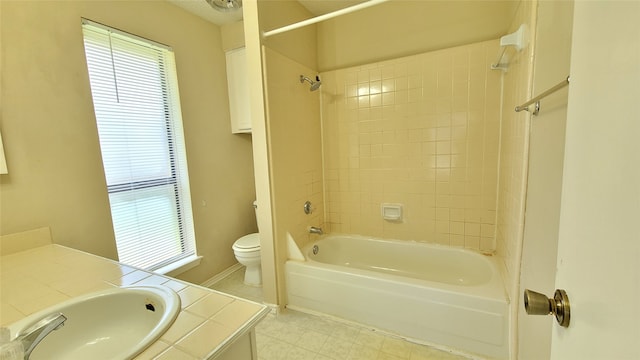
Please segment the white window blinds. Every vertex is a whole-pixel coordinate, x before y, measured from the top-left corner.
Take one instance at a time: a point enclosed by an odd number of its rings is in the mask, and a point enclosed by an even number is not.
[[[170,48],[83,19],[84,43],[96,119],[119,259],[123,263],[149,270],[156,270],[195,254],[195,244],[185,150],[174,56]]]

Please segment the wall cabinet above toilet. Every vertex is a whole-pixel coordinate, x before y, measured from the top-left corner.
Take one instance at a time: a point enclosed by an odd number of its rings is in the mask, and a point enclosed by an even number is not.
[[[249,99],[249,90],[247,74],[246,52],[244,47],[236,49],[230,50],[226,52],[226,63],[231,125],[232,133],[251,133],[251,117]]]

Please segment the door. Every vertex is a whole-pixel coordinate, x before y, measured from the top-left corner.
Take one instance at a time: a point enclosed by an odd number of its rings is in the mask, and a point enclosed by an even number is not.
[[[560,208],[567,113],[568,89],[564,88],[542,100],[542,109],[537,116],[531,116],[529,139],[529,153],[524,236],[520,278],[520,290],[517,296],[522,296],[525,287],[549,295],[553,294],[555,287],[556,266],[560,217]],[[570,58],[573,11],[573,1],[539,1],[537,5],[537,17],[535,27],[533,94],[539,94],[565,79],[570,74]],[[534,360],[549,359],[551,350],[551,329],[554,321],[552,317],[526,316],[521,297],[518,298],[518,339],[517,360]]]
[[[571,322],[568,328],[552,326],[551,359],[640,359],[640,108],[640,12],[640,1],[575,1],[571,61],[571,82],[569,95],[557,263],[556,286],[567,291],[571,304]]]

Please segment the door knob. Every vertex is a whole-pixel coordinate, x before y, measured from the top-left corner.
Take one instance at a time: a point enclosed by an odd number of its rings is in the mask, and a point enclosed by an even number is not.
[[[532,315],[554,315],[559,324],[564,327],[568,327],[570,320],[570,305],[569,300],[565,291],[560,289],[555,290],[554,297],[548,299],[546,295],[527,289],[524,290],[524,304],[527,314]]]

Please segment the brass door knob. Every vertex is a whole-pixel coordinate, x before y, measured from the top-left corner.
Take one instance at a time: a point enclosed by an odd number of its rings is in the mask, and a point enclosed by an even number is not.
[[[527,314],[532,315],[554,315],[559,324],[564,327],[568,327],[570,320],[570,305],[568,297],[565,291],[560,289],[556,290],[553,298],[547,298],[546,295],[527,289],[524,292],[524,304]]]

